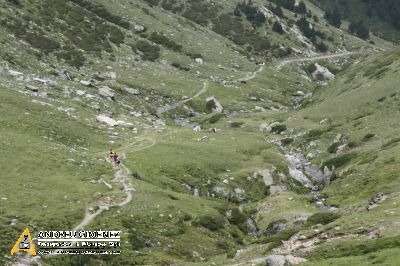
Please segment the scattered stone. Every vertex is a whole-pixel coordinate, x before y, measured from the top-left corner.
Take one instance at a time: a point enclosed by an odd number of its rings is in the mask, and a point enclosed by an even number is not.
[[[312,73],[312,77],[315,79],[321,79],[322,77],[322,80],[331,80],[335,78],[335,75],[331,73],[328,69],[322,66],[317,63],[315,63],[316,70]]]
[[[98,115],[97,117],[96,115],[96,120],[100,122],[108,125],[114,127],[118,125],[117,121],[111,118],[104,115]]]
[[[270,186],[274,183],[272,174],[271,170],[267,169],[263,170],[260,170],[256,172],[253,174],[253,178],[256,178],[260,176],[263,178],[263,183],[264,181],[265,186]]]
[[[85,86],[90,87],[94,84],[91,83],[93,82],[89,80],[81,80],[79,81],[80,83],[81,84]]]
[[[115,100],[114,97],[115,97],[115,93],[114,92],[110,87],[106,86],[101,86],[100,88],[99,86],[98,92],[101,96],[111,98],[109,99]]]
[[[200,126],[198,125],[196,126],[192,129],[196,132],[200,132],[202,130]]]
[[[206,100],[207,103],[213,101],[213,105],[212,112],[221,113],[222,113],[223,109],[223,107],[217,99],[213,96],[212,97],[208,97]]]
[[[285,266],[285,262],[286,262],[285,256],[281,255],[271,255],[266,258],[266,265],[271,266]]]
[[[236,194],[241,195],[245,194],[245,190],[243,190],[239,188],[235,188],[234,191]]]
[[[388,197],[386,196],[385,196],[383,192],[380,192],[378,193],[372,197],[368,199],[368,203],[367,208],[366,206],[367,211],[378,206],[377,204],[383,201]]]
[[[266,265],[271,266],[280,266],[295,265],[306,262],[307,260],[303,258],[299,257],[295,257],[291,255],[271,255],[266,258]]]
[[[203,63],[203,59],[201,58],[195,58],[195,62],[200,65],[204,64]]]
[[[138,89],[135,89],[127,87],[123,87],[122,90],[132,95],[139,95],[139,93],[140,93]]]

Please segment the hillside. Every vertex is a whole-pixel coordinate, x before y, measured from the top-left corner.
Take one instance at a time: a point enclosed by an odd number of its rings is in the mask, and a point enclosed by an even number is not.
[[[398,131],[399,94],[396,84],[400,61],[400,50],[384,36],[371,36],[372,41],[361,39],[340,28],[330,25],[324,17],[327,3],[307,1],[300,5],[280,7],[281,1],[92,0],[9,0],[0,2],[0,139],[5,157],[0,162],[0,231],[3,237],[0,247],[0,265],[166,265],[266,265],[275,265],[285,259],[289,264],[320,265],[395,265],[399,258],[399,192]],[[35,239],[40,230],[121,230],[121,256],[58,255],[29,257],[24,254],[9,255],[16,238],[28,226]],[[107,159],[110,148],[122,157],[121,169],[115,169]]]
[[[337,1],[325,0],[312,0],[312,2],[327,11],[331,11],[338,9],[342,17],[349,21],[359,22],[360,21],[364,22],[367,27],[376,35],[388,40],[399,43],[400,35],[400,26],[398,18],[398,15],[400,11],[400,3],[395,0],[379,0],[381,1],[363,0]]]

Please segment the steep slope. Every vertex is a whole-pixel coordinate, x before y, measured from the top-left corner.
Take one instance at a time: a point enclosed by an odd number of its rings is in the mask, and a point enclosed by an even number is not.
[[[379,131],[389,121],[382,118],[396,107],[397,95],[390,86],[398,66],[398,51],[365,61],[369,53],[380,50],[367,42],[327,25],[321,9],[307,2],[307,7],[319,20],[284,8],[282,16],[274,14],[276,5],[260,1],[247,2],[237,1],[110,1],[96,0],[50,1],[15,0],[1,2],[0,54],[1,142],[7,159],[1,161],[0,226],[5,241],[1,246],[0,263],[7,264],[23,260],[6,255],[16,236],[28,225],[35,237],[39,230],[68,230],[85,222],[85,218],[104,210],[84,228],[122,230],[122,255],[113,257],[89,256],[42,256],[39,261],[44,265],[108,264],[113,265],[145,264],[149,265],[228,264],[250,259],[265,260],[265,253],[299,231],[307,232],[319,223],[337,222],[344,223],[342,233],[347,234],[361,223],[351,220],[360,206],[375,192],[382,191],[391,197],[398,185],[391,177],[391,166],[396,171],[397,161],[388,156],[396,147],[395,131]],[[326,150],[339,132],[356,143],[344,159],[347,164],[335,169],[330,186],[320,180],[313,182],[306,181],[294,164],[288,150],[314,154],[312,162],[314,166],[333,165],[327,152],[318,153],[312,149]],[[378,175],[381,159],[388,162],[378,186],[371,186],[375,179],[361,178],[354,181],[349,174],[363,171],[366,162],[372,165],[362,173],[368,176]],[[325,86],[314,73],[314,60],[338,75],[337,79]],[[124,156],[122,172],[115,172],[105,159],[111,147]],[[340,207],[326,215],[313,202],[310,188],[326,204]],[[279,220],[288,230],[276,235],[271,227]],[[376,158],[372,151],[385,141],[385,149]],[[375,222],[382,210],[374,207],[369,213]],[[319,55],[322,42],[333,55]],[[296,255],[319,261],[318,253]],[[283,32],[272,30],[276,22],[281,25]],[[308,141],[314,139],[316,147],[308,150]],[[352,128],[353,115],[361,123]],[[374,120],[379,126],[363,129]],[[327,118],[326,126],[318,123]],[[362,86],[367,80],[372,87]],[[217,128],[214,134],[207,128]],[[198,125],[202,131],[193,131]],[[356,60],[361,62],[349,67]],[[366,228],[373,228],[372,222]]]
[[[398,43],[400,36],[400,25],[398,19],[398,15],[400,11],[400,5],[398,1],[392,0],[387,1],[379,0],[381,1],[361,0],[341,1],[319,0],[312,0],[315,4],[328,11],[339,10],[339,14],[347,20],[355,22],[363,21],[371,30],[374,34],[388,40]]]
[[[265,229],[265,235],[252,246],[238,252],[232,263],[265,262],[265,250],[277,255],[291,254],[296,257],[306,258],[309,262],[303,265],[362,265],[366,263],[386,265],[395,265],[398,260],[399,242],[398,206],[400,185],[397,175],[400,165],[397,159],[399,151],[397,133],[399,129],[398,117],[399,107],[399,93],[396,85],[400,50],[396,50],[353,63],[340,71],[335,80],[319,88],[311,100],[307,99],[302,103],[304,107],[283,115],[279,114],[269,117],[267,121],[280,121],[289,128],[280,137],[266,136],[273,142],[280,146],[283,153],[297,157],[296,168],[312,181],[313,185],[319,185],[303,196],[286,193],[270,196],[258,204],[259,213],[256,219],[258,226]],[[324,183],[318,183],[318,171],[312,170],[313,164],[321,169],[328,167],[332,172],[328,177]],[[251,119],[256,123],[260,117],[256,116]]]

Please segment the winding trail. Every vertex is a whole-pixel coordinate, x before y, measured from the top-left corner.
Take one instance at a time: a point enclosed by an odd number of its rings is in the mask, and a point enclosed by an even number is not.
[[[120,169],[115,170],[114,177],[111,181],[111,183],[121,183],[123,187],[123,191],[125,195],[124,199],[120,202],[107,202],[103,199],[98,202],[98,209],[93,212],[86,210],[85,215],[82,221],[76,226],[71,231],[77,231],[82,230],[89,224],[99,215],[104,211],[108,210],[112,207],[122,207],[132,201],[133,197],[133,193],[132,180],[128,177],[131,175],[131,171],[123,164],[121,162]],[[116,151],[124,158],[126,157],[126,153],[138,151],[143,150],[150,148],[156,144],[155,140],[151,138],[142,138],[121,148]],[[15,263],[11,264],[13,266],[29,266],[34,263],[40,266],[42,265],[40,261],[41,257],[40,256],[31,257],[28,253],[27,255],[19,257]],[[41,256],[44,257],[48,257],[48,258],[56,256],[61,254],[47,254]],[[72,245],[76,243],[76,240],[71,242]],[[106,160],[112,163],[107,157]]]
[[[264,70],[264,65],[261,65],[259,69],[253,72],[248,72],[246,76],[246,77],[236,80],[240,82],[248,81],[255,78],[257,75],[259,73]]]
[[[169,105],[168,104],[157,109],[157,115],[162,115],[162,114],[172,110],[180,107],[187,102],[196,98],[205,93],[208,89],[208,81],[204,81],[203,84],[203,88],[193,96],[184,100],[179,101]]]
[[[282,69],[286,65],[298,62],[302,62],[320,60],[334,58],[348,56],[359,54],[361,54],[364,52],[342,52],[344,53],[340,53],[323,55],[312,57],[297,58],[284,60],[280,61],[276,66],[276,67],[278,70]]]

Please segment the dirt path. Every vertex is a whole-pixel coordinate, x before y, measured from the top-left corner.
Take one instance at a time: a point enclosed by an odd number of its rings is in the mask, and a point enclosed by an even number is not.
[[[71,231],[77,231],[82,230],[89,224],[99,215],[104,211],[112,207],[122,207],[132,201],[133,197],[133,193],[132,181],[130,177],[131,172],[125,165],[121,163],[120,169],[116,169],[113,180],[110,182],[114,184],[119,183],[123,184],[123,192],[125,193],[125,197],[123,201],[119,202],[112,203],[108,203],[102,200],[98,203],[98,209],[93,212],[86,210],[85,215],[82,221],[76,226]],[[155,145],[156,141],[153,139],[148,139],[144,138],[130,144],[117,150],[117,152],[121,155],[122,159],[126,157],[126,153],[138,151],[147,149]],[[15,266],[29,266],[35,263],[40,266],[42,265],[40,262],[40,256],[33,257],[29,255],[23,257],[19,257],[17,261],[10,265]],[[54,257],[60,254],[49,254],[47,255],[41,255],[44,257]],[[71,241],[72,245],[76,243],[76,241]]]
[[[257,70],[253,72],[248,72],[246,76],[246,77],[236,80],[240,82],[248,81],[255,78],[259,72],[260,73],[264,69],[264,65],[261,65],[258,70]]]
[[[283,68],[286,65],[298,62],[302,62],[320,60],[334,58],[348,56],[357,54],[361,54],[363,52],[344,52],[342,53],[330,54],[317,56],[313,57],[297,58],[293,59],[289,59],[281,61],[276,65],[276,68],[279,70]]]
[[[168,105],[168,104],[157,109],[157,115],[162,115],[162,114],[177,108],[180,107],[187,102],[196,98],[203,94],[207,91],[208,87],[208,81],[204,81],[203,84],[203,88],[193,96],[187,99],[179,101],[170,105]]]

